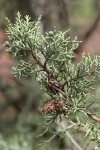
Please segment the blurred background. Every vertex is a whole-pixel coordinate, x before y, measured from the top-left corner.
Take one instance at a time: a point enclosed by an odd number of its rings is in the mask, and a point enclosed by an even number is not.
[[[5,32],[6,27],[7,23],[5,18],[7,17],[11,19],[14,23],[16,14],[19,10],[22,16],[29,15],[31,18],[31,20],[36,20],[42,14],[41,26],[41,30],[43,34],[47,31],[52,30],[55,25],[58,30],[64,30],[70,29],[69,34],[72,38],[76,36],[83,41],[79,47],[75,51],[75,63],[79,62],[81,58],[81,53],[84,51],[93,55],[100,55],[100,0],[83,0],[85,1],[77,0],[9,0],[11,1],[5,0],[0,0],[0,150],[34,150],[33,145],[37,143],[42,140],[36,136],[44,130],[44,128],[41,123],[43,119],[41,118],[43,117],[38,108],[40,103],[43,98],[38,84],[35,80],[34,77],[26,79],[17,80],[12,76],[11,69],[16,62],[5,50],[3,43],[7,40],[7,36]],[[58,150],[62,149],[63,150],[75,150],[75,148],[69,140],[67,144],[65,144],[65,141],[58,136],[52,143],[45,145],[40,146],[42,147],[37,147],[36,150],[43,150],[48,149]],[[100,102],[100,88],[98,84],[95,93],[96,100]],[[77,139],[81,144],[84,148],[84,143],[81,138],[81,133],[79,138],[76,134]],[[51,133],[47,133],[41,138],[45,140],[48,138]],[[91,144],[87,146],[87,150],[91,150]],[[100,106],[95,106],[94,110],[100,108]]]

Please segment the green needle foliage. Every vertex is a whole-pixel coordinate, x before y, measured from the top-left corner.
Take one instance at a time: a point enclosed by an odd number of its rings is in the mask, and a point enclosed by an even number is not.
[[[65,117],[67,121],[73,122],[79,129],[82,128],[86,134],[92,140],[100,141],[100,132],[99,127],[100,119],[95,117],[89,112],[88,107],[93,104],[92,98],[96,81],[96,76],[100,77],[100,56],[94,56],[94,58],[91,58],[90,55],[85,56],[85,54],[82,54],[82,60],[77,64],[72,63],[72,59],[74,56],[74,51],[79,45],[80,41],[76,37],[72,40],[68,35],[68,31],[63,32],[59,31],[55,28],[44,35],[41,35],[41,30],[39,26],[41,16],[37,21],[30,22],[30,16],[26,16],[23,20],[19,12],[16,18],[15,24],[11,23],[8,19],[8,24],[7,33],[9,40],[5,42],[5,46],[8,52],[14,57],[20,60],[21,63],[17,66],[13,68],[13,73],[18,80],[22,77],[26,77],[30,76],[35,75],[36,78],[45,94],[48,95],[42,110],[44,114],[45,118],[45,125],[49,127],[58,119],[60,122]],[[33,60],[27,62],[25,61],[31,54]],[[38,65],[35,68],[34,65]]]

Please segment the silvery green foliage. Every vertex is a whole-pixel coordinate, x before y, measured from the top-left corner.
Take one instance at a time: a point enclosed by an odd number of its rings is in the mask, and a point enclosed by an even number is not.
[[[16,23],[14,24],[11,23],[9,19],[8,22],[9,22],[8,26],[8,30],[7,31],[8,37],[10,41],[5,43],[6,48],[7,46],[7,51],[13,55],[13,57],[22,58],[26,56],[30,53],[30,47],[33,52],[35,48],[35,51],[38,51],[38,49],[41,45],[40,31],[38,26],[40,18],[35,22],[36,21],[32,22],[31,23],[30,18],[29,16],[25,16],[25,20],[21,18],[20,12],[19,14],[18,12],[16,19]]]
[[[8,25],[7,32],[9,41],[5,42],[5,46],[7,50],[12,56],[17,58],[21,60],[22,64],[18,65],[18,66],[13,68],[13,74],[18,78],[22,77],[27,77],[35,73],[37,81],[39,81],[43,91],[47,93],[50,97],[49,101],[53,102],[55,99],[59,100],[63,100],[68,103],[67,114],[68,120],[75,121],[78,126],[85,127],[88,131],[87,137],[89,135],[93,137],[96,133],[96,129],[92,128],[88,130],[93,123],[89,120],[88,114],[88,105],[92,104],[91,97],[93,94],[93,90],[96,80],[95,81],[96,76],[100,76],[100,56],[94,56],[94,58],[91,58],[90,55],[85,56],[85,54],[82,55],[82,60],[77,64],[72,63],[72,59],[74,56],[74,50],[79,46],[80,40],[79,42],[76,36],[73,40],[67,35],[68,31],[63,32],[59,31],[55,28],[44,35],[41,35],[40,28],[39,29],[40,18],[36,21],[31,21],[29,16],[25,16],[23,20],[18,12],[16,19],[15,24],[11,23],[8,19]],[[53,81],[53,86],[58,86],[54,83],[61,85],[62,91],[56,94],[48,89],[46,84],[48,83],[49,77],[52,75]],[[24,58],[29,57],[27,56],[31,55],[35,61],[38,66],[34,71],[33,61],[25,62]],[[48,122],[51,123],[60,115],[55,112],[52,114],[50,114]],[[100,138],[97,134],[95,140],[100,140]],[[45,60],[41,63],[41,56]]]
[[[15,67],[11,68],[13,69],[13,74],[16,78],[20,79],[21,76],[26,78],[32,75],[33,73],[32,64],[30,62],[26,62],[22,60],[21,59],[21,64],[19,64]]]

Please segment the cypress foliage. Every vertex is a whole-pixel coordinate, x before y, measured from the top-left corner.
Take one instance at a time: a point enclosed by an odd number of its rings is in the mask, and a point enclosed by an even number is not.
[[[100,57],[95,55],[92,59],[89,54],[86,56],[82,53],[82,60],[77,64],[72,63],[72,59],[74,56],[74,50],[78,47],[80,42],[77,37],[71,39],[68,35],[68,31],[63,32],[59,31],[55,28],[51,31],[45,33],[45,35],[41,35],[41,33],[39,25],[41,16],[37,21],[30,22],[30,16],[26,16],[23,20],[19,12],[16,18],[15,24],[11,23],[8,19],[8,25],[7,32],[9,40],[5,42],[5,46],[8,52],[14,57],[22,62],[15,67],[13,67],[13,73],[17,79],[21,79],[21,76],[27,77],[30,76],[35,75],[36,79],[39,83],[42,90],[43,90],[44,94],[48,95],[46,101],[43,101],[42,111],[45,117],[45,125],[49,128],[57,120],[59,120],[59,124],[64,118],[68,121],[72,122],[78,128],[82,128],[86,134],[92,140],[100,141],[100,132],[99,127],[100,119],[96,117],[90,112],[88,108],[93,104],[92,98],[94,93],[94,88],[96,84],[96,76],[100,77]],[[33,60],[29,61],[24,61],[30,54]],[[34,70],[34,65],[37,66]],[[75,128],[72,126],[73,130]]]

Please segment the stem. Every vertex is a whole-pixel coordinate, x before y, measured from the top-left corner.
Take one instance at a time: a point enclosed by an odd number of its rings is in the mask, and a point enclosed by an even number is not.
[[[93,120],[99,123],[100,123],[100,118],[99,118],[95,116],[89,112],[86,114]]]
[[[50,71],[46,68],[48,67],[43,66],[45,65],[41,63],[43,62],[39,61],[39,59],[37,59],[37,58],[33,53],[33,51],[31,54],[34,59],[38,65],[42,67],[44,71],[48,74],[50,74]]]
[[[79,150],[83,150],[81,147],[75,140],[67,130],[65,134],[66,134],[66,135],[77,148]],[[65,131],[66,129],[65,124],[62,120],[61,125],[61,126]]]

